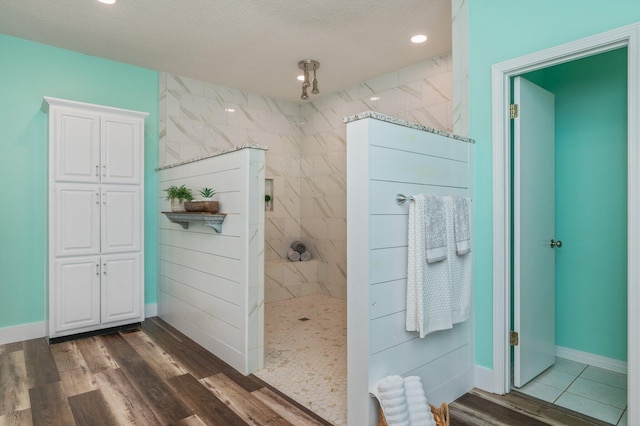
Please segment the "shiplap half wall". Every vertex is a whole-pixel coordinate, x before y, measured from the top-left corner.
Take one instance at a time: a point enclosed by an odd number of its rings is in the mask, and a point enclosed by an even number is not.
[[[347,293],[348,315],[348,424],[377,425],[377,406],[368,391],[382,378],[394,374],[403,376],[420,375],[429,401],[437,405],[452,401],[469,390],[473,386],[472,351],[472,318],[447,330],[431,333],[421,340],[416,332],[405,332],[406,291],[409,202],[398,206],[394,196],[399,193],[409,196],[420,193],[470,196],[471,166],[470,162],[472,143],[371,118],[365,118],[347,124],[347,246],[348,278]]]
[[[187,230],[169,221],[165,215],[159,213],[158,315],[163,319],[244,374],[249,374],[263,367],[264,333],[264,176],[265,150],[256,148],[244,148],[186,164],[160,170],[158,174],[158,187],[162,196],[167,186],[184,184],[193,190],[195,196],[202,187],[212,187],[216,192],[215,198],[220,204],[220,213],[227,214],[219,234],[210,228],[198,223],[189,223]],[[169,202],[160,196],[158,212],[170,211]]]

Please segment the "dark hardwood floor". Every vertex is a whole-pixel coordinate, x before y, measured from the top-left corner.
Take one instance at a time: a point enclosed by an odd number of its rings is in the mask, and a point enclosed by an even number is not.
[[[253,375],[244,376],[160,319],[151,317],[145,321],[140,331],[124,331],[48,345],[44,339],[37,339],[0,346],[0,425],[100,425],[214,425],[229,426],[260,425],[331,425]]]
[[[232,426],[257,425],[284,426],[331,425],[324,420],[253,375],[244,376],[160,319],[149,317],[138,331],[124,331],[48,345],[44,338],[9,344],[0,345],[0,426],[27,425],[105,425],[209,425]],[[483,426],[556,425],[589,426],[606,424],[515,392],[503,397],[473,390],[450,404],[451,426]]]

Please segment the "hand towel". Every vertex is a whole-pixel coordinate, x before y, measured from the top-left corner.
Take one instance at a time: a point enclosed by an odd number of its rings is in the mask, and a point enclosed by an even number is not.
[[[299,261],[301,256],[298,252],[291,248],[289,248],[287,254],[287,258],[291,261]]]
[[[405,391],[410,418],[411,425],[430,426],[436,426],[434,417],[429,407],[420,376],[409,376],[404,378]]]
[[[300,260],[303,261],[307,261],[311,260],[312,257],[310,252],[305,250],[304,252],[300,254]]]
[[[427,263],[425,255],[426,248],[425,241],[425,222],[426,196],[419,194],[414,196],[414,200],[409,209],[408,246],[407,295],[407,301],[405,322],[406,330],[411,331],[418,331],[421,338],[434,331],[452,328],[451,305],[451,278],[450,267],[447,257],[442,261],[434,263]],[[445,217],[445,233],[450,222]]]
[[[442,197],[437,195],[427,195],[425,200],[426,212],[426,232],[425,236],[426,240],[426,263],[435,263],[444,260],[447,256],[446,224],[445,223],[446,219]]]
[[[306,248],[304,244],[300,241],[295,241],[291,244],[291,248],[301,254],[306,251]]]
[[[448,251],[449,255],[448,260],[451,272],[451,316],[453,324],[459,323],[467,320],[470,316],[472,299],[472,253],[470,252],[462,256],[456,255],[454,229],[448,229]],[[455,202],[453,197],[445,197],[445,209],[447,216],[453,217],[454,213],[454,204]],[[467,222],[469,225],[469,235],[471,235],[471,209],[467,209]]]
[[[466,197],[453,197],[454,202],[453,207],[454,229],[456,252],[457,256],[461,256],[467,254],[471,251],[470,213],[470,199]]]
[[[380,380],[376,385],[376,390],[375,395],[378,399],[386,420],[389,426],[411,426],[408,407],[406,399],[404,384],[404,379],[398,375],[391,375]]]

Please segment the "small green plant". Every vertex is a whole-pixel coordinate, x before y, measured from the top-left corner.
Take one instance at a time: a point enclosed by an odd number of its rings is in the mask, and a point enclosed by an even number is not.
[[[265,201],[267,204],[270,200],[271,202],[271,196],[267,194],[265,194]]]
[[[199,191],[199,192],[202,197],[205,198],[212,198],[215,194],[216,193],[212,188],[204,187]]]
[[[191,190],[191,189],[186,188],[184,184],[179,187],[175,185],[173,185],[163,190],[167,193],[166,199],[169,200],[176,199],[180,202],[193,200],[193,196]]]

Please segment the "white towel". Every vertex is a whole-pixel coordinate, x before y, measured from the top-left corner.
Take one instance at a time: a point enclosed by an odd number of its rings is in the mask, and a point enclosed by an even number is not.
[[[471,208],[471,203],[469,197],[453,197],[454,204],[453,205],[454,231],[456,250],[456,254],[460,256],[468,254],[471,250],[470,212]]]
[[[451,306],[452,322],[455,324],[465,321],[470,317],[472,298],[472,253],[461,256],[455,254],[455,238],[453,229],[448,229],[448,262],[450,266],[452,287],[451,288]],[[445,210],[447,217],[453,217],[454,211],[454,201],[453,197],[445,197]],[[472,217],[471,204],[468,202],[467,219],[469,226],[469,235],[472,236]]]
[[[311,260],[312,257],[310,252],[305,250],[305,251],[300,254],[300,261],[307,261]]]
[[[289,248],[287,254],[287,258],[291,261],[299,261],[301,256],[298,252],[291,248]]]
[[[426,263],[435,263],[446,259],[447,255],[446,221],[444,205],[442,197],[437,195],[426,195],[425,202],[425,213],[426,217],[425,222],[426,229],[425,233],[426,255]]]
[[[389,426],[411,426],[409,413],[404,386],[404,379],[397,374],[392,376],[388,376],[380,380],[377,384],[377,396],[381,405],[386,420]]]
[[[405,325],[407,331],[418,331],[421,338],[434,331],[453,328],[451,310],[451,273],[448,258],[436,263],[427,263],[425,253],[426,249],[425,238],[425,195],[419,194],[413,196],[414,200],[409,207],[408,246],[407,298]],[[453,233],[452,221],[445,219],[445,228],[448,235],[449,227]]]
[[[434,417],[430,410],[421,380],[420,376],[409,376],[404,378],[405,390],[410,417],[411,425],[430,426],[436,426]]]

